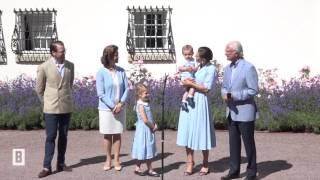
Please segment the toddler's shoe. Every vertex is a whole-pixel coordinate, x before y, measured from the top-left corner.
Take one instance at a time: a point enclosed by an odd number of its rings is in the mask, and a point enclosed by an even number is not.
[[[195,107],[194,98],[192,97],[187,97],[187,99],[186,99],[190,107],[194,108]]]
[[[160,174],[152,170],[153,171],[148,171],[147,174],[148,176],[155,177],[160,177]]]
[[[180,106],[182,110],[188,112],[188,110],[187,103],[185,102],[181,102],[181,105]]]

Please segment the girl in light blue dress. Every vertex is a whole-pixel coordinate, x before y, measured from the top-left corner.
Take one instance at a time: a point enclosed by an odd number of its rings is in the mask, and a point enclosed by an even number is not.
[[[215,81],[216,73],[215,66],[209,62],[213,58],[212,52],[209,48],[205,47],[200,47],[197,53],[196,58],[199,63],[199,68],[195,75],[195,81],[188,80],[182,81],[183,85],[190,87],[193,87],[196,91],[194,95],[195,108],[190,108],[189,112],[181,110],[180,112],[178,128],[177,139],[177,144],[180,146],[186,147],[187,157],[187,166],[184,175],[188,176],[193,174],[194,158],[194,150],[201,150],[203,155],[203,163],[199,173],[200,176],[207,175],[209,172],[208,162],[209,152],[210,149],[216,146],[216,142],[213,118],[211,114],[211,110],[210,103],[207,96],[208,91],[212,89]]]
[[[147,87],[141,83],[136,84],[136,96],[138,100],[135,108],[137,116],[137,122],[135,123],[136,129],[132,149],[132,158],[137,160],[135,169],[134,173],[140,176],[144,176],[147,175],[155,177],[159,177],[159,174],[153,170],[152,165],[152,160],[156,155],[155,131],[157,130],[157,125],[154,121],[152,115],[151,109],[149,103],[149,92]],[[141,165],[144,160],[147,165],[147,169],[148,169],[146,173],[141,170]]]

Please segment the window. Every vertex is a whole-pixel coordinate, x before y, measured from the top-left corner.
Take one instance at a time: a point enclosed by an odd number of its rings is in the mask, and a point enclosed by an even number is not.
[[[15,15],[16,14],[14,31],[12,37],[12,49],[16,56],[17,63],[40,63],[48,59],[50,52],[49,47],[51,42],[58,39],[56,27],[56,10],[43,9],[39,10],[20,10],[14,10]]]
[[[2,13],[1,9],[0,12],[0,64],[7,64],[7,58],[5,45],[3,32],[2,27],[2,21],[1,19]]]
[[[140,8],[142,7],[135,8],[127,9],[129,14],[127,36],[127,49],[131,60],[145,60],[148,62],[154,62],[158,61],[165,62],[175,62],[175,51],[173,38],[172,34],[171,23],[171,14],[172,10],[170,7],[166,8],[162,7],[162,8],[155,7],[157,8]]]

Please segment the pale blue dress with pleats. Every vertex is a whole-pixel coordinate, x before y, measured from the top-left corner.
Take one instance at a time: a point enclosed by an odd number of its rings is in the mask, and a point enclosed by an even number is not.
[[[147,102],[137,101],[136,110],[137,118],[137,122],[135,123],[136,129],[133,142],[132,149],[132,157],[133,159],[142,160],[151,159],[155,157],[157,152],[156,151],[155,133],[146,125],[142,119],[142,118],[138,111],[138,106],[143,106],[147,117],[149,122],[154,122],[150,106]]]
[[[188,106],[189,111],[187,112],[180,109],[180,113],[179,120],[177,136],[177,145],[187,147],[193,150],[208,150],[216,146],[216,141],[214,125],[214,120],[212,116],[211,111],[210,103],[208,100],[207,93],[202,93],[196,91],[194,95],[195,108]],[[196,72],[195,77],[196,84],[200,84],[206,87],[210,90],[212,90],[214,86],[216,77],[215,65],[210,64],[201,68]]]

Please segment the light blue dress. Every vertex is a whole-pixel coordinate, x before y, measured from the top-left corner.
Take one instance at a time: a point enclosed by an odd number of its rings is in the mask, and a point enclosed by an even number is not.
[[[194,95],[195,107],[193,108],[189,106],[189,112],[184,111],[180,110],[177,138],[177,145],[187,147],[193,150],[208,150],[216,146],[216,141],[213,118],[211,114],[211,109],[210,104],[208,101],[207,94],[196,91]],[[197,84],[200,84],[208,88],[209,90],[213,88],[215,81],[216,75],[215,66],[211,64],[208,64],[197,71],[195,75],[195,80]]]
[[[132,157],[133,159],[142,160],[151,159],[155,157],[157,152],[156,151],[155,133],[146,125],[145,124],[141,116],[138,111],[138,106],[143,106],[147,117],[149,122],[154,122],[153,119],[151,109],[148,103],[140,101],[137,101],[136,111],[137,115],[137,121],[135,124],[136,128],[132,149]]]

